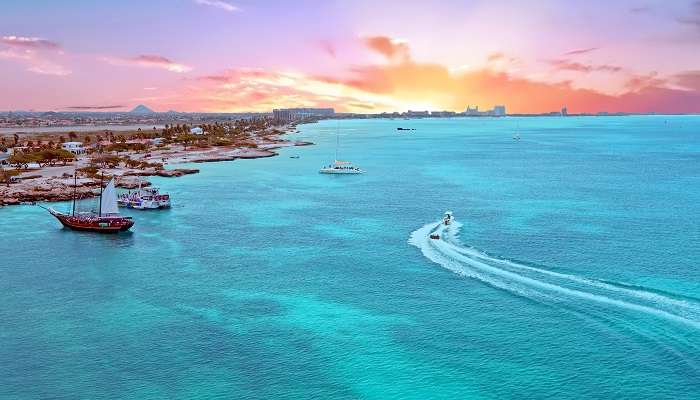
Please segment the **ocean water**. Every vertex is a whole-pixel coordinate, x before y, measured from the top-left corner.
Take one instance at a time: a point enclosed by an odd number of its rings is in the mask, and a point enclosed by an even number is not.
[[[175,208],[160,212],[125,211],[137,220],[132,234],[104,236],[66,231],[38,206],[0,208],[0,399],[54,398],[195,399],[223,398],[448,399],[630,398],[697,399],[700,382],[700,117],[629,117],[378,120],[328,121],[302,126],[294,138],[313,141],[315,146],[282,149],[280,157],[198,165],[202,173],[175,179],[155,178],[154,182],[174,196]],[[341,155],[369,172],[360,176],[326,176],[316,171],[334,158],[337,131]],[[439,230],[441,241],[427,239],[445,210],[453,210],[457,223]],[[396,127],[417,128],[402,134]]]

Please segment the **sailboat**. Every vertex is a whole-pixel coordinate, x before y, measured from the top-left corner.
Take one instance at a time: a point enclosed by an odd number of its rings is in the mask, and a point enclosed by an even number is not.
[[[119,215],[117,200],[117,194],[113,178],[103,189],[101,179],[100,186],[101,194],[100,192],[99,207],[97,213],[76,213],[76,199],[77,173],[74,177],[74,188],[72,210],[70,214],[62,213],[52,208],[47,209],[63,226],[73,230],[103,233],[115,233],[129,230],[134,224],[132,218]]]
[[[335,158],[334,163],[323,167],[319,171],[319,173],[324,174],[361,174],[366,171],[354,166],[351,162],[347,161],[342,161],[338,159],[339,137],[338,132],[336,136],[337,140],[335,154]]]

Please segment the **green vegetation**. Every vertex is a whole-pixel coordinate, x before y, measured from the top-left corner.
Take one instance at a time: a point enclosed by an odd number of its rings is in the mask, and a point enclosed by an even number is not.
[[[3,183],[9,186],[9,185],[12,181],[12,178],[18,175],[19,175],[19,171],[10,169],[6,169],[0,168],[0,183]]]
[[[16,152],[7,159],[8,163],[18,169],[28,169],[30,163],[37,163],[41,167],[48,165],[53,166],[60,162],[64,165],[76,159],[75,155],[68,151],[61,149],[44,148],[42,149],[25,152]]]

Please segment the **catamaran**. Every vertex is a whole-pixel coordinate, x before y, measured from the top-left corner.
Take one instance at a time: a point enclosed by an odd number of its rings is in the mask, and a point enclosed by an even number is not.
[[[334,163],[323,167],[319,171],[319,173],[326,174],[361,174],[366,171],[354,166],[350,161],[342,161],[338,159],[339,135],[337,135],[337,140],[335,154],[335,158]]]
[[[119,215],[117,200],[117,196],[114,179],[110,180],[106,187],[102,188],[102,180],[100,184],[100,190],[99,207],[97,213],[92,212],[86,213],[76,213],[76,200],[77,174],[74,178],[74,188],[72,210],[70,214],[60,212],[52,208],[47,209],[63,226],[73,230],[103,233],[115,233],[129,230],[134,224],[132,218]]]

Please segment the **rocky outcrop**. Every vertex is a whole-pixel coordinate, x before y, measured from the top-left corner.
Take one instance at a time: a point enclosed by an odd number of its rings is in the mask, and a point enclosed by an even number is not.
[[[146,187],[151,186],[151,182],[142,179],[134,178],[122,178],[116,181],[115,186],[119,188],[128,189],[136,189],[140,187]]]
[[[156,172],[156,175],[163,177],[179,177],[190,174],[195,174],[201,172],[197,169],[175,169],[171,170],[160,170]]]
[[[230,156],[214,156],[210,157],[202,158],[191,160],[191,162],[196,163],[218,162],[225,161],[232,161],[236,159],[236,157]]]

